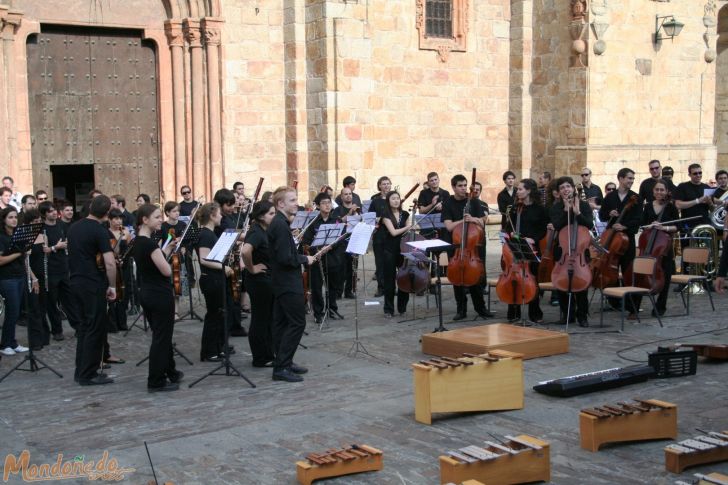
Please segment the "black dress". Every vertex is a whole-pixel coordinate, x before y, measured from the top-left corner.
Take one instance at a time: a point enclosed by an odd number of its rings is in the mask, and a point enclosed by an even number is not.
[[[394,315],[394,302],[396,283],[396,278],[397,268],[401,265],[403,257],[401,256],[400,247],[401,235],[393,237],[382,221],[380,228],[385,234],[383,241],[382,264],[382,281],[384,288],[384,313],[388,315]],[[405,313],[406,311],[409,298],[409,294],[397,289],[397,312],[401,314]],[[397,221],[391,221],[395,229],[399,229],[405,225],[409,217],[408,211],[400,211],[399,217]]]

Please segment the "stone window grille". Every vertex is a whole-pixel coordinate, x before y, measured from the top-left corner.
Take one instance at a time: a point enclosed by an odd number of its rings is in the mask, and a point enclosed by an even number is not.
[[[445,63],[448,59],[451,51],[462,52],[466,51],[467,26],[468,22],[468,0],[416,0],[417,14],[417,28],[419,32],[419,48],[423,50],[436,50],[440,60]]]

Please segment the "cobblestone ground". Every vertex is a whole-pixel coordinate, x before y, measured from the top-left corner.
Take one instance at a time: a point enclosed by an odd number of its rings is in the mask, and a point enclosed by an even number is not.
[[[607,446],[596,454],[579,448],[578,413],[580,408],[639,397],[661,399],[678,405],[679,438],[684,439],[698,433],[695,429],[728,430],[728,364],[700,361],[696,376],[660,380],[566,399],[552,398],[533,392],[532,386],[542,380],[632,364],[616,355],[618,350],[643,343],[622,355],[643,362],[659,341],[728,343],[727,298],[715,297],[716,311],[712,312],[705,294],[694,297],[691,317],[675,316],[684,311],[676,294],[671,296],[664,328],[660,328],[646,305],[642,324],[627,323],[625,333],[619,333],[619,312],[605,312],[605,328],[599,328],[598,297],[593,304],[590,329],[570,328],[570,353],[525,362],[525,408],[518,411],[446,415],[427,426],[414,422],[411,363],[422,358],[419,337],[433,329],[437,321],[433,300],[428,311],[424,296],[416,299],[416,321],[384,320],[380,300],[373,298],[370,257],[366,259],[367,272],[360,282],[359,321],[361,341],[377,359],[363,355],[347,356],[354,337],[354,301],[346,300],[339,306],[346,320],[329,322],[322,331],[311,322],[295,361],[311,369],[301,385],[272,382],[269,369],[252,369],[246,338],[231,338],[237,350],[231,361],[258,386],[253,390],[240,377],[210,377],[191,389],[186,385],[217,365],[197,361],[202,323],[188,320],[176,325],[175,342],[195,363],[191,367],[178,358],[176,363],[185,373],[185,385],[177,393],[147,394],[145,365],[133,365],[147,354],[150,335],[136,328],[126,337],[119,333],[109,336],[113,353],[128,361],[111,369],[115,384],[93,388],[77,386],[72,380],[75,343],[71,338],[43,350],[37,355],[65,375],[60,380],[47,370],[36,373],[15,373],[0,384],[0,457],[29,449],[32,463],[55,462],[59,452],[67,459],[83,454],[86,460],[98,460],[106,449],[120,466],[134,469],[122,482],[142,484],[153,478],[142,442],[147,441],[159,480],[179,484],[295,484],[295,462],[306,454],[348,443],[364,443],[384,450],[384,471],[330,480],[331,484],[439,484],[438,456],[447,450],[492,439],[490,435],[527,433],[551,442],[552,482],[556,484],[672,484],[697,472],[728,471],[728,463],[696,467],[679,476],[664,471],[663,447],[670,441],[655,441]],[[448,324],[455,311],[451,289],[445,288],[443,309],[449,329],[504,321],[505,305],[494,303],[495,319]],[[556,321],[559,312],[544,300],[545,321]],[[19,357],[3,357],[0,372],[4,374]],[[491,276],[497,274],[495,257],[490,257]],[[18,476],[11,476],[8,483],[22,483]],[[195,296],[197,313],[205,311]],[[563,330],[563,326],[547,325],[552,330]],[[87,483],[67,479],[62,483]]]

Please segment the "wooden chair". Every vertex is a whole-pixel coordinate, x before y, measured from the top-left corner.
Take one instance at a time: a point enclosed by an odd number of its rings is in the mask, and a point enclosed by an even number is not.
[[[447,267],[449,264],[448,253],[444,251],[439,254],[438,259],[438,263],[441,270],[446,274],[447,272]],[[437,283],[437,276],[431,277],[430,282],[428,289],[426,293],[426,308],[429,309],[429,298],[430,294],[429,289],[435,287]],[[449,279],[445,276],[440,276],[441,286],[453,286]]]
[[[647,276],[651,282],[654,280],[656,259],[654,257],[640,256],[633,259],[633,271],[632,286],[614,287],[604,288],[601,293],[601,302],[600,325],[603,325],[604,301],[604,297],[613,297],[621,299],[621,331],[624,331],[625,313],[625,304],[628,297],[633,304],[632,296],[648,296],[652,304],[654,316],[655,314],[661,327],[663,327],[662,321],[656,308],[656,302],[653,294],[650,289],[634,286],[635,275],[639,274]],[[638,322],[642,322],[639,317],[639,312],[635,312]]]
[[[690,314],[690,293],[689,288],[691,283],[698,283],[705,288],[709,298],[712,310],[715,311],[710,284],[706,276],[702,275],[676,274],[672,276],[671,283],[684,286],[680,294],[683,305],[686,309],[686,315]],[[685,247],[682,252],[682,262],[690,264],[708,264],[710,255],[710,249],[702,247]],[[687,292],[687,303],[685,296]]]
[[[487,304],[487,309],[490,313],[491,309],[491,295],[493,294],[494,290],[497,286],[498,278],[487,278],[486,281]]]

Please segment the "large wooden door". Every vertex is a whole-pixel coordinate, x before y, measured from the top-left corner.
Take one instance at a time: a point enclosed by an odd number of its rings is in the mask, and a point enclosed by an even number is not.
[[[132,200],[139,193],[147,193],[155,200],[159,194],[159,159],[156,57],[153,45],[142,40],[140,32],[114,29],[81,28],[61,26],[43,26],[41,33],[30,38],[27,45],[31,137],[34,187],[52,191],[50,165],[94,164],[95,187],[109,195],[119,193]]]

